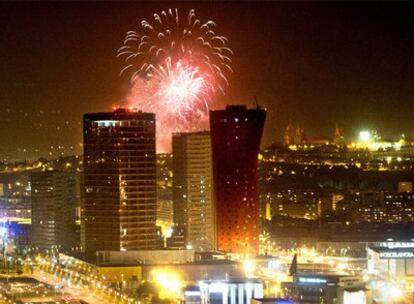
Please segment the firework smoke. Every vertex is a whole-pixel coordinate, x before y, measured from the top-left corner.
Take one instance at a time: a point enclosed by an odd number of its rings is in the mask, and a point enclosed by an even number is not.
[[[193,131],[208,120],[208,110],[214,96],[219,92],[224,94],[224,89],[228,84],[226,74],[232,72],[231,63],[232,50],[227,47],[228,38],[215,34],[216,24],[212,21],[202,23],[196,17],[194,9],[189,11],[187,18],[181,19],[177,9],[170,9],[159,14],[154,14],[152,23],[145,20],[141,21],[139,31],[127,31],[123,46],[118,51],[118,56],[124,59],[125,65],[120,73],[129,75],[132,88],[127,100],[130,105],[144,111],[156,113],[157,123],[157,151],[167,151],[170,145],[172,132]]]

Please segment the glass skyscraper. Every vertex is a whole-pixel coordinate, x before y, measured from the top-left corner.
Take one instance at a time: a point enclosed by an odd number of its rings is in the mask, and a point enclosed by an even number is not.
[[[177,133],[173,135],[173,199],[174,221],[178,229],[184,229],[185,245],[200,251],[214,249],[215,244],[214,223],[212,188],[212,171],[211,148],[210,132],[193,132],[191,133]]]
[[[157,243],[156,220],[156,158],[155,135],[155,114],[122,109],[118,109],[112,112],[84,114],[84,160],[82,222],[82,238],[88,258],[94,258],[97,251],[122,251],[154,249]]]

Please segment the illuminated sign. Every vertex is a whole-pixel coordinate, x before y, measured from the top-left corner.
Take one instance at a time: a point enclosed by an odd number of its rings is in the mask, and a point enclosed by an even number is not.
[[[389,249],[400,248],[414,248],[414,242],[385,242],[387,243],[383,243],[384,247],[391,248]]]
[[[380,252],[379,254],[382,259],[394,259],[410,258],[414,258],[414,252]]]
[[[299,282],[302,283],[320,284],[324,284],[327,283],[327,280],[322,278],[306,277],[299,277]]]

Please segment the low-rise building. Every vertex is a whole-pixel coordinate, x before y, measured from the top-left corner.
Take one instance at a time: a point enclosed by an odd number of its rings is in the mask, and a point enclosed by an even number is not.
[[[293,304],[294,302],[288,299],[276,298],[254,298],[256,299],[251,299],[250,304]]]
[[[112,265],[110,266],[97,266],[96,269],[97,274],[98,274],[103,282],[111,284],[116,284],[121,286],[124,288],[130,289],[137,285],[142,279],[142,267],[138,265]]]
[[[194,261],[195,254],[195,250],[142,250],[138,251],[97,251],[97,265],[119,265],[126,264],[130,265],[135,264],[175,264],[190,263]]]
[[[151,280],[155,274],[164,273],[173,273],[183,282],[187,284],[194,284],[202,280],[231,280],[235,278],[241,278],[245,276],[244,266],[240,263],[229,260],[210,260],[208,261],[196,261],[191,263],[173,264],[168,265],[158,264],[159,265],[153,264],[152,265],[146,264],[142,266],[142,274],[144,280]]]
[[[393,279],[407,281],[413,283],[414,281],[414,242],[410,241],[402,242],[396,242],[381,242],[370,244],[367,249],[367,258],[368,260],[367,265],[368,273],[386,277],[395,278]]]
[[[284,295],[295,302],[304,303],[327,303],[350,304],[368,304],[372,303],[371,295],[371,291],[367,289],[362,277],[356,276],[329,274],[299,274],[293,276],[293,281],[281,283]]]
[[[202,304],[212,303],[235,304],[249,304],[253,298],[263,298],[263,282],[258,279],[233,279],[231,280],[207,280],[199,282],[198,286],[191,286],[184,291],[185,303]]]

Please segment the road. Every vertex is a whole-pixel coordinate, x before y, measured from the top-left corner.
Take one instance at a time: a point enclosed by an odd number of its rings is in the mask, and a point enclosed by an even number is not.
[[[28,276],[35,278],[40,281],[48,284],[54,286],[62,286],[62,288],[58,289],[57,293],[62,295],[61,297],[65,296],[68,297],[68,296],[85,301],[91,304],[113,304],[115,300],[111,300],[100,292],[92,289],[89,287],[81,284],[77,285],[73,285],[63,280],[59,277],[45,272],[40,270],[35,270],[33,274]]]
[[[34,259],[28,258],[23,262],[27,268],[31,270],[30,273],[26,273],[25,276],[31,277],[45,283],[56,287],[56,295],[58,298],[73,299],[79,299],[91,304],[134,304],[139,302],[134,299],[129,297],[112,288],[99,279],[89,268],[89,271],[73,269],[73,268],[62,267],[59,263],[53,262],[52,258],[38,256]]]

